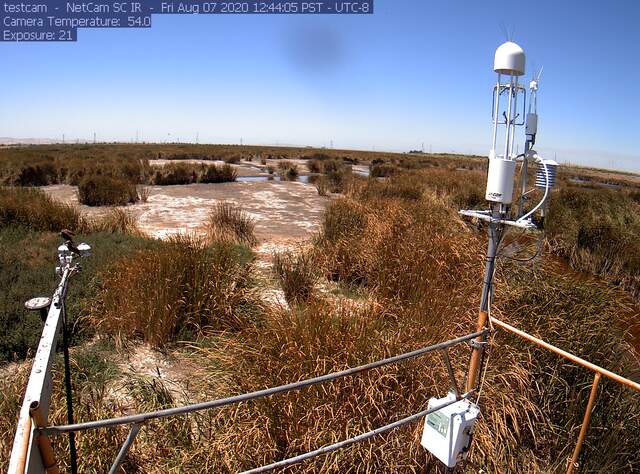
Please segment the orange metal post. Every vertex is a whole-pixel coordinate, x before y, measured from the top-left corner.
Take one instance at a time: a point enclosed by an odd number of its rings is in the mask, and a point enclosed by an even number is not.
[[[496,260],[499,246],[503,233],[503,225],[492,221],[488,227],[488,245],[485,265],[483,282],[477,326],[477,331],[482,331],[486,328],[491,303],[491,299]],[[483,355],[484,351],[484,343],[486,343],[487,337],[486,333],[476,339],[468,369],[466,389],[467,392],[474,390],[476,387]],[[501,206],[494,205],[492,211],[494,218],[499,218],[501,214]]]
[[[470,362],[467,380],[466,389],[467,392],[474,390],[477,384],[478,372],[484,348],[478,347],[473,349]],[[477,326],[477,331],[481,331],[485,329],[487,323],[488,315],[487,311],[480,311]],[[480,336],[474,340],[478,343],[484,342],[485,338],[484,336]]]
[[[595,403],[598,387],[601,377],[600,373],[596,373],[593,382],[590,395],[584,416],[583,422],[572,458],[567,470],[567,474],[572,474],[574,470],[578,465],[577,462],[589,425],[590,419]]]

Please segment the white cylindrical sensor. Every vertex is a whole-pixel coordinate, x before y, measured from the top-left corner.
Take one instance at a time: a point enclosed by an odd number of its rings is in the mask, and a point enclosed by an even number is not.
[[[513,160],[507,160],[500,158],[494,158],[489,160],[489,167],[487,179],[486,195],[485,196],[486,200],[504,204],[511,204],[513,195],[514,181],[516,162]]]

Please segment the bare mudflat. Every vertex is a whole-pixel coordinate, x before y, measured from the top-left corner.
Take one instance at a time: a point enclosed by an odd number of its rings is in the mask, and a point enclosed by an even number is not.
[[[126,210],[135,216],[141,230],[150,236],[160,238],[182,232],[201,232],[209,211],[216,202],[227,201],[240,206],[256,220],[256,233],[260,240],[301,240],[310,236],[317,229],[328,198],[319,196],[314,186],[298,182],[243,182],[216,184],[197,184],[174,186],[150,186],[148,202],[127,206]],[[92,208],[78,203],[76,187],[67,185],[55,185],[42,188],[51,196],[64,202],[78,206],[89,216],[98,216],[106,212],[109,208]]]

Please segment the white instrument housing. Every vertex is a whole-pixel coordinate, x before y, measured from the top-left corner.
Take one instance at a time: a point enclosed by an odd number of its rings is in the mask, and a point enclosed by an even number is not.
[[[498,157],[494,158],[490,158],[487,179],[486,193],[485,197],[488,201],[505,204],[511,204],[513,196],[515,170],[516,166],[516,161],[512,160],[507,160]]]
[[[480,413],[479,409],[473,402],[463,399],[426,416],[421,441],[421,445],[430,452],[448,467],[454,467],[463,453],[468,449],[474,424]],[[437,407],[455,400],[455,394],[450,393],[446,398],[431,398],[428,405],[429,409]]]

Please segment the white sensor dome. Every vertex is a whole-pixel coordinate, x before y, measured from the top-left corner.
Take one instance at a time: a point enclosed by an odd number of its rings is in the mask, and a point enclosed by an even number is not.
[[[504,43],[498,47],[495,53],[494,64],[494,71],[501,74],[509,75],[520,76],[525,74],[525,55],[523,49],[516,43],[510,41]]]

